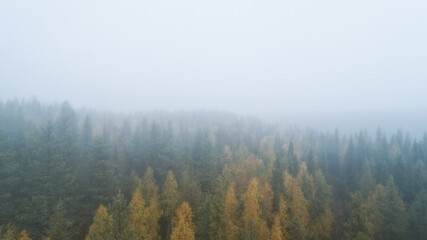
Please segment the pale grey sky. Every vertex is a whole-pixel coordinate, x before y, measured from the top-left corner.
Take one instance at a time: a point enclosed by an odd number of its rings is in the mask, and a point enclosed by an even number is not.
[[[304,111],[327,111],[404,108],[427,108],[427,0],[361,0],[353,1],[331,0],[258,1],[242,0],[145,0],[133,1],[77,0],[69,1],[1,0],[0,8],[0,100],[35,97],[44,102],[69,100],[74,107],[86,106],[91,108],[126,111],[160,109],[164,110],[217,109],[260,115],[273,112]]]

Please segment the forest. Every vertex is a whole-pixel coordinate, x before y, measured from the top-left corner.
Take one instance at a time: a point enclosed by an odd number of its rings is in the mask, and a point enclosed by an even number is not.
[[[13,100],[0,103],[0,239],[65,240],[69,239],[104,240],[134,240],[139,239],[164,240],[254,240],[391,239],[427,239],[427,133],[419,140],[398,129],[388,137],[379,127],[376,134],[369,134],[363,129],[351,135],[340,135],[339,129],[332,133],[268,123],[252,117],[246,117],[227,112],[215,111],[195,111],[116,113],[87,109],[75,109],[67,102],[60,104],[44,104],[34,100],[24,101]]]

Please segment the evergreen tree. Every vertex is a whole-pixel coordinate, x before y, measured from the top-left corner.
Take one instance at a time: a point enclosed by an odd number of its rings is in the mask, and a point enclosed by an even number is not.
[[[408,211],[409,217],[409,238],[411,239],[418,240],[427,239],[427,191],[423,190],[417,195],[415,199],[411,204]]]
[[[284,192],[284,186],[283,184],[284,180],[283,175],[285,162],[284,164],[285,153],[283,147],[283,141],[278,137],[276,137],[274,148],[275,156],[274,167],[272,171],[272,181],[271,185],[273,190],[274,195],[273,202],[273,209],[276,213],[279,209],[279,201]]]
[[[294,147],[293,142],[290,142],[289,146],[288,147],[287,156],[288,166],[288,170],[291,175],[295,177],[298,174],[299,170],[299,162],[294,150]]]
[[[65,240],[70,239],[69,233],[72,222],[66,218],[66,210],[64,206],[64,203],[61,199],[57,204],[56,210],[52,218],[49,228],[48,234],[51,239],[52,240]]]
[[[121,191],[120,190],[114,198],[112,203],[109,207],[110,212],[112,217],[111,232],[110,236],[111,240],[124,240],[131,239],[135,236],[130,225],[130,209]]]
[[[360,239],[362,235],[372,239],[372,230],[368,220],[367,210],[362,196],[360,192],[357,192],[351,196],[351,211],[349,216],[344,225],[345,229],[345,238],[348,240]]]

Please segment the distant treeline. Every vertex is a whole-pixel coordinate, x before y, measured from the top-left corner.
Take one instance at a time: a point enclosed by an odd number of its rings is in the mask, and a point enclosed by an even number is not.
[[[337,130],[334,134],[324,134],[313,130],[285,129],[279,126],[225,112],[205,111],[165,113],[155,112],[128,114],[116,114],[91,110],[75,110],[66,102],[60,105],[44,105],[34,100],[29,102],[11,101],[0,103],[0,239],[49,239],[53,240],[76,239],[109,239],[114,240],[133,239],[210,239],[273,240],[296,239],[427,239],[427,134],[421,139],[414,139],[398,130],[391,136],[386,137],[379,128],[375,138],[369,137],[365,131],[349,136],[340,136]]]

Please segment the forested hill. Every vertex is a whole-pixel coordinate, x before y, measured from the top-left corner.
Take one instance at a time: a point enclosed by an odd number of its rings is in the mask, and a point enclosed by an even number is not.
[[[379,130],[374,138],[362,131],[351,136],[341,136],[338,132],[326,134],[312,130],[286,129],[254,119],[223,112],[198,111],[194,112],[115,114],[90,110],[75,110],[66,102],[60,105],[44,105],[34,101],[25,102],[10,101],[0,103],[0,239],[112,239],[202,239],[261,239],[427,239],[427,135],[421,139],[414,139],[398,130],[392,136],[386,136]]]

